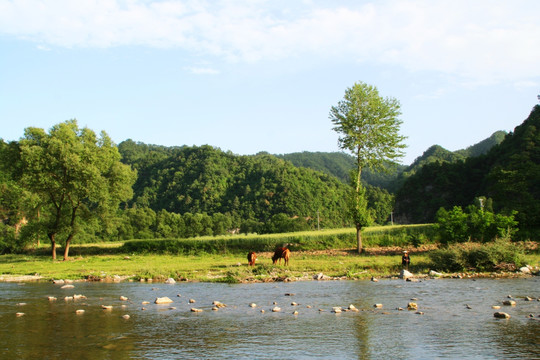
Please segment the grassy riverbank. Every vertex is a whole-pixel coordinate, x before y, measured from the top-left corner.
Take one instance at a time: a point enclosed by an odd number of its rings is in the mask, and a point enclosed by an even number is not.
[[[129,254],[78,255],[69,261],[53,261],[44,255],[5,255],[0,257],[0,274],[4,275],[3,281],[21,275],[38,275],[42,280],[63,279],[81,279],[114,281],[130,279],[136,281],[163,281],[170,277],[178,281],[242,282],[247,281],[291,281],[312,279],[314,275],[321,273],[330,278],[351,279],[367,279],[373,277],[385,277],[397,275],[401,269],[401,257],[399,248],[374,248],[361,255],[356,254],[354,249],[292,252],[289,266],[271,264],[271,253],[259,253],[256,266],[248,268],[247,260],[244,255],[226,254],[179,255]],[[409,270],[416,274],[427,274],[433,267],[428,255],[429,247],[412,250],[412,265]],[[534,253],[526,255],[527,264],[538,266],[540,262],[540,255]],[[502,276],[511,276],[511,272],[498,273]],[[480,274],[487,277],[491,274]]]
[[[49,248],[46,244],[22,254],[0,255],[0,281],[19,280],[21,276],[46,280],[60,279],[117,281],[129,279],[135,281],[163,281],[170,278],[180,281],[242,282],[247,281],[290,281],[311,279],[321,272],[326,278],[359,279],[396,276],[401,271],[401,253],[405,248],[411,252],[410,271],[418,275],[425,275],[431,270],[441,271],[441,263],[434,265],[432,253],[439,247],[431,240],[432,226],[427,225],[375,227],[365,229],[364,234],[365,253],[358,255],[355,250],[355,229],[343,229],[268,235],[245,235],[211,238],[139,240],[119,243],[80,244],[71,246],[69,261],[52,261]],[[272,249],[287,243],[292,252],[289,266],[271,264]],[[536,243],[532,250],[524,253],[523,262],[537,268],[540,264],[540,255]],[[246,256],[249,250],[256,250],[258,258],[255,267],[248,267]],[[450,250],[441,254],[440,258],[445,261],[449,258],[454,259],[458,252]],[[463,257],[471,254],[482,257],[493,251],[486,247]],[[511,276],[512,272],[506,270],[501,276]],[[482,276],[492,276],[490,272]]]

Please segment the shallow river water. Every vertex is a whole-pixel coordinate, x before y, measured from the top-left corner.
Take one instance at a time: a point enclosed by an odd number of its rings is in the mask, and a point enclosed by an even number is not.
[[[362,281],[316,281],[281,283],[236,284],[182,283],[173,284],[123,283],[75,283],[73,288],[64,289],[60,285],[49,283],[0,283],[0,355],[7,359],[540,359],[540,277],[526,279],[428,280],[414,283],[400,280]],[[359,312],[332,313],[332,307],[347,308],[352,303]],[[156,297],[169,297],[174,303],[163,305],[153,304]],[[507,320],[495,319],[493,313],[502,310],[512,316]],[[412,300],[418,304],[418,311],[407,311],[407,305]],[[516,302],[516,306],[502,306],[510,294]],[[86,299],[65,301],[64,296],[84,295]],[[228,305],[216,311],[212,310],[214,300]],[[103,310],[100,305],[113,305],[111,310]],[[281,312],[271,312],[275,306],[281,307]],[[502,305],[500,310],[491,309],[493,305]],[[58,297],[56,301],[50,302],[48,296]],[[382,304],[383,308],[375,308],[373,304]],[[120,296],[128,297],[128,301],[120,300]],[[191,308],[203,309],[192,313]],[[527,295],[535,300],[526,301]],[[78,315],[76,310],[86,310]]]

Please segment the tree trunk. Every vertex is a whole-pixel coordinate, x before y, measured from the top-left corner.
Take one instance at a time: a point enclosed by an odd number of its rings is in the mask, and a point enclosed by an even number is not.
[[[75,230],[75,223],[76,215],[79,205],[80,207],[80,202],[76,204],[78,205],[72,208],[70,226],[71,230],[66,240],[66,244],[64,252],[64,259],[62,260],[67,261],[68,259],[69,249],[70,243],[74,236],[76,231]]]
[[[359,254],[361,254],[363,250],[362,243],[362,237],[361,232],[362,228],[359,226],[357,226],[357,231],[356,235],[357,241],[357,250]]]
[[[68,260],[68,258],[70,243],[71,241],[74,236],[73,232],[72,234],[71,232],[66,241],[66,243],[64,251],[64,256],[63,260],[66,261]]]
[[[53,260],[56,260],[56,246],[55,237],[55,233],[49,233],[48,235],[51,242],[52,256]]]

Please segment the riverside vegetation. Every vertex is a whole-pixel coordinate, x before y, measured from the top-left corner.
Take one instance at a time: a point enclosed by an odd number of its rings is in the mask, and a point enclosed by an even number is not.
[[[516,269],[526,264],[538,267],[540,256],[535,243],[515,243],[502,239],[485,244],[473,243],[457,244],[442,247],[433,241],[437,233],[433,225],[428,225],[372,227],[364,229],[365,251],[360,255],[355,252],[355,228],[262,235],[248,235],[178,239],[136,240],[125,242],[73,245],[71,261],[51,261],[46,248],[41,247],[23,254],[5,255],[0,258],[0,272],[3,280],[19,280],[23,274],[44,280],[61,279],[119,281],[123,280],[146,281],[163,281],[170,278],[180,281],[238,282],[311,280],[313,276],[322,273],[326,279],[364,279],[396,276],[401,269],[401,251],[407,248],[412,254],[412,264],[409,270],[421,277],[431,270],[463,273],[467,276],[514,276]],[[292,252],[290,266],[272,265],[271,257],[274,246],[288,244]],[[258,257],[255,268],[247,266],[246,254],[249,250],[256,250]],[[511,263],[514,267],[504,267]]]

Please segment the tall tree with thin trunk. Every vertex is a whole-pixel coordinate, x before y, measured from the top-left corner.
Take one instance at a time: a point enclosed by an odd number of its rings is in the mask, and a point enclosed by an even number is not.
[[[403,122],[398,118],[401,113],[399,101],[393,98],[384,98],[380,96],[376,87],[358,81],[350,88],[346,89],[344,97],[336,106],[332,106],[329,117],[334,125],[333,130],[339,134],[338,144],[340,148],[351,152],[356,159],[356,167],[352,177],[352,183],[349,210],[357,231],[357,242],[358,252],[362,253],[362,239],[361,232],[364,227],[370,225],[371,219],[367,204],[365,189],[361,182],[362,169],[367,168],[375,170],[385,171],[385,165],[392,164],[404,155],[402,150],[406,147],[404,143],[405,137],[399,134],[400,126]]]
[[[55,125],[48,134],[41,128],[26,128],[24,138],[20,140],[21,158],[23,165],[22,184],[31,191],[39,195],[41,199],[44,230],[51,241],[52,257],[56,260],[56,248],[59,235],[64,245],[64,260],[68,259],[69,247],[77,232],[81,219],[96,216],[105,218],[107,214],[117,209],[120,202],[126,201],[132,197],[132,186],[136,178],[136,173],[128,166],[121,163],[118,150],[106,133],[102,132],[99,138],[91,129],[78,127],[76,119]]]

